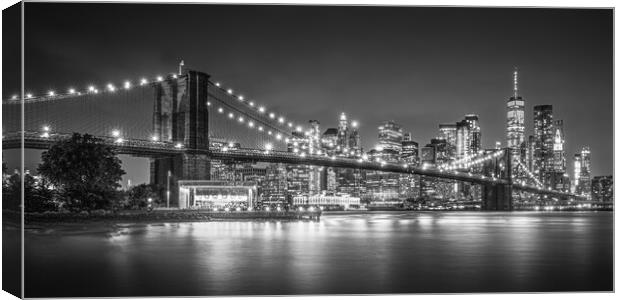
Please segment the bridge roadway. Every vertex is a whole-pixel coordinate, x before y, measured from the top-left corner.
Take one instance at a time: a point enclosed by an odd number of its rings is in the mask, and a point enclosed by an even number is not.
[[[96,136],[105,143],[116,147],[117,153],[145,157],[154,157],[173,156],[186,152],[198,154],[205,154],[213,159],[256,162],[278,163],[359,169],[419,175],[445,179],[450,179],[484,185],[511,184],[507,179],[494,178],[475,173],[442,171],[437,169],[429,169],[407,166],[400,164],[374,162],[348,158],[311,155],[301,156],[295,153],[279,151],[269,151],[254,149],[238,148],[226,150],[218,149],[187,149],[168,142],[161,142],[146,140],[125,140],[117,143],[117,138]],[[70,138],[72,134],[51,133],[45,137],[42,132],[24,132],[24,148],[46,150],[55,142]],[[525,185],[512,183],[512,189],[558,197],[569,197],[577,199],[584,199],[583,197],[572,194]],[[2,149],[21,149],[21,135],[17,133],[11,133],[3,136]]]

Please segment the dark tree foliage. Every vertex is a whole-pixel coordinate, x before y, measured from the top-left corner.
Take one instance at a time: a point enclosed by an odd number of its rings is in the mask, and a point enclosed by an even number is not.
[[[126,208],[134,209],[138,209],[146,207],[148,203],[148,198],[151,198],[153,202],[153,205],[160,202],[159,198],[159,194],[160,190],[156,185],[150,184],[141,184],[132,187],[127,193],[127,203]]]
[[[56,192],[51,187],[49,183],[43,178],[37,180],[29,174],[25,174],[24,179],[24,210],[27,212],[34,212],[53,211],[57,209],[56,200]]]
[[[50,149],[42,153],[42,161],[38,169],[39,173],[50,181],[57,189],[65,208],[72,210],[84,210],[105,209],[118,200],[120,194],[117,190],[120,186],[121,177],[125,174],[121,167],[121,161],[116,155],[114,147],[104,144],[103,141],[87,134],[74,133],[71,138],[54,144]]]
[[[55,202],[55,194],[54,190],[50,189],[50,185],[41,179],[38,179],[27,173],[23,176],[24,184],[24,210],[27,212],[35,212],[52,211],[56,210],[57,206]],[[13,210],[19,210],[21,202],[21,176],[17,173],[16,173],[8,177],[3,186],[3,208]]]
[[[21,176],[17,173],[9,176],[7,174],[3,179],[2,193],[3,199],[2,198],[3,209],[15,211],[20,211],[21,199]]]

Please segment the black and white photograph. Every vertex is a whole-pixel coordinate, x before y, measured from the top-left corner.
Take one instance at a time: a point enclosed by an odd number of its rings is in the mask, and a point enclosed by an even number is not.
[[[65,2],[25,1],[5,5],[2,14],[2,289],[9,298],[77,298],[311,296],[461,294],[540,294],[575,293],[614,294],[614,7],[504,6],[327,3],[125,2]]]

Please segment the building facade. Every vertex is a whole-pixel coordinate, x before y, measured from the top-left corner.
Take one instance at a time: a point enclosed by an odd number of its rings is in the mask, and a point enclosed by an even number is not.
[[[477,115],[473,114],[469,114],[461,121],[456,123],[456,157],[460,158],[477,153],[481,148],[481,129],[479,123],[479,119]]]
[[[593,177],[591,185],[591,196],[593,201],[602,202],[613,202],[614,197],[613,194],[613,178],[610,174],[610,176],[597,176]]]
[[[546,188],[551,187],[552,183],[549,182],[550,174],[553,170],[553,147],[554,137],[553,124],[552,105],[539,105],[534,107],[534,137],[535,141],[534,150],[534,173]]]
[[[396,153],[400,153],[402,146],[403,134],[402,127],[393,121],[384,121],[378,128],[379,132],[378,137],[379,142],[378,145],[381,151],[387,149],[395,151]]]
[[[586,196],[587,198],[591,198],[591,154],[589,146],[584,146],[579,154],[580,162],[580,168],[579,177],[577,181],[577,186],[575,192],[578,194]]]
[[[450,160],[454,160],[456,158],[457,138],[457,128],[456,124],[439,124],[439,138],[446,140],[447,154]]]

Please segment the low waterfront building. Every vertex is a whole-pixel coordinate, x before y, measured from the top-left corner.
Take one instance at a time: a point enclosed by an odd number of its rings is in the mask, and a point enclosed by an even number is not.
[[[257,185],[253,182],[235,182],[223,181],[201,180],[178,180],[179,194],[179,209],[193,208],[210,209],[223,209],[227,207],[231,208],[242,207],[252,207],[256,205],[257,201]]]
[[[299,196],[293,197],[293,204],[297,206],[340,206],[348,209],[351,205],[358,206],[360,205],[360,197],[353,197],[346,195],[341,196],[317,195],[312,196]]]

